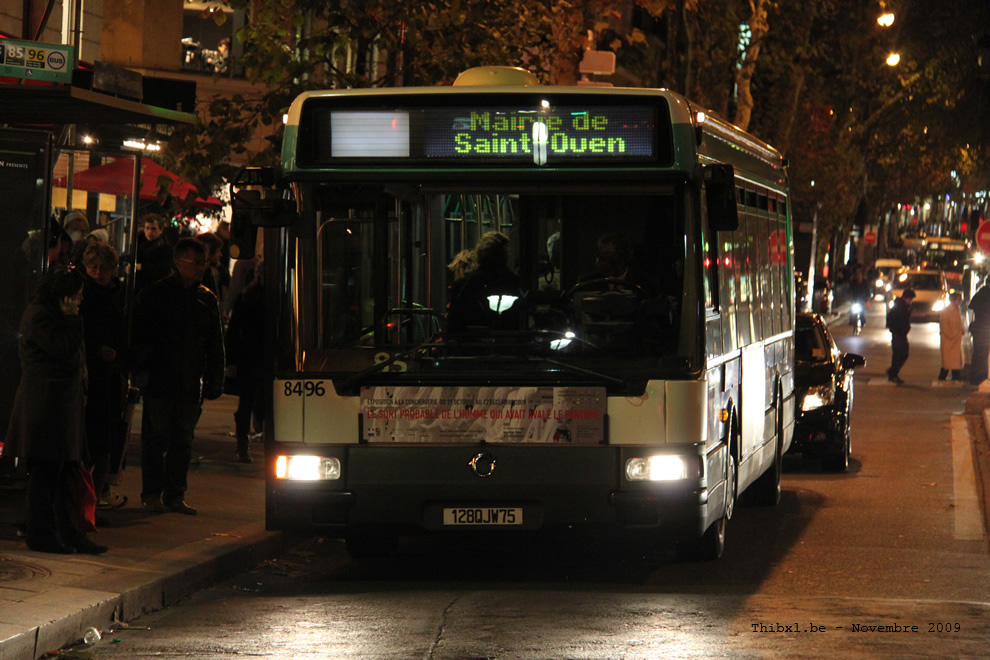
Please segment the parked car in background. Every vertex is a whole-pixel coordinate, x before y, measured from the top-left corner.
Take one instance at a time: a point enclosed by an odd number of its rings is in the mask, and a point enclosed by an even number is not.
[[[923,269],[908,269],[898,273],[892,287],[888,304],[888,308],[893,305],[893,299],[900,297],[905,289],[910,288],[914,290],[916,295],[911,307],[911,322],[938,322],[941,312],[948,304],[949,287],[942,271]]]
[[[795,389],[797,397],[796,423],[790,452],[820,459],[824,469],[841,472],[847,470],[851,449],[851,414],[853,402],[853,370],[866,365],[865,358],[857,354],[841,352],[836,345],[823,319],[815,313],[799,313],[796,317],[795,340]]]

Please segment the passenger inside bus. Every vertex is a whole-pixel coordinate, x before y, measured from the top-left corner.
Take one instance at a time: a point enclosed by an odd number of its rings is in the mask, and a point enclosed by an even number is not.
[[[578,282],[565,295],[586,340],[597,345],[634,350],[643,342],[664,341],[670,332],[670,305],[662,294],[659,278],[637,266],[631,241],[626,233],[619,231],[610,231],[599,237],[596,244],[595,270],[578,278]]]
[[[448,308],[448,330],[452,332],[462,332],[470,330],[508,331],[521,330],[525,327],[524,297],[519,278],[509,266],[509,239],[504,233],[492,231],[481,236],[475,248],[476,269],[455,282],[451,289],[451,297]]]

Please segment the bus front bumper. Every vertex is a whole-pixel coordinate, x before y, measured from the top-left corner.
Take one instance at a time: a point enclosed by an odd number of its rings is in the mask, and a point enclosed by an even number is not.
[[[358,528],[388,529],[403,534],[480,529],[501,531],[581,528],[622,529],[668,533],[673,537],[700,535],[713,520],[705,476],[660,482],[630,482],[622,476],[627,459],[644,453],[644,447],[574,447],[490,446],[484,447],[349,447],[343,455],[343,475],[339,481],[303,482],[269,479],[267,498],[269,530],[317,526],[325,533],[342,536]],[[496,467],[490,476],[480,477],[467,467],[482,451],[490,451]],[[700,449],[694,446],[672,450],[685,452],[700,462]],[[490,515],[496,522],[477,522],[474,511]],[[470,514],[466,525],[453,520],[452,513]]]

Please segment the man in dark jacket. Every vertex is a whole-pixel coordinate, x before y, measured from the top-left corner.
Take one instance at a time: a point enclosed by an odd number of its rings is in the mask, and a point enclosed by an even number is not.
[[[899,376],[899,372],[908,358],[909,352],[909,345],[907,337],[911,326],[911,304],[916,296],[914,289],[905,289],[900,297],[895,300],[887,315],[887,327],[891,333],[892,358],[890,367],[887,371],[888,380],[897,384],[905,383]]]
[[[134,317],[134,341],[138,357],[137,378],[144,400],[142,420],[142,505],[147,510],[157,512],[172,511],[192,515],[197,511],[184,501],[194,433],[204,399],[216,399],[222,394],[224,373],[224,349],[219,304],[216,296],[200,283],[207,266],[206,250],[202,243],[192,238],[183,238],[177,242],[174,252],[174,274],[149,286],[136,299]]]
[[[173,258],[172,250],[163,234],[164,218],[154,213],[145,215],[142,222],[144,240],[140,241],[137,247],[135,290],[140,291],[145,287],[169,275],[171,271]]]

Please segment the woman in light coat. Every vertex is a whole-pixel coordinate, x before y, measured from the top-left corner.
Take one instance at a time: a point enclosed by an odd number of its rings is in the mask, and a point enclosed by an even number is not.
[[[940,313],[940,333],[941,367],[938,380],[944,382],[948,373],[952,372],[952,382],[961,384],[961,370],[963,365],[962,352],[962,342],[965,331],[960,311],[962,293],[951,293],[950,298],[950,304]]]

